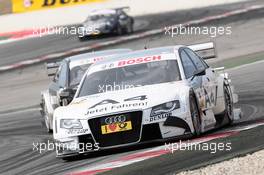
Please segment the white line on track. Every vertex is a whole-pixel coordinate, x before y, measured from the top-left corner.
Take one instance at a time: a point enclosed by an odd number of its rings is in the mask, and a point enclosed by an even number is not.
[[[11,115],[15,114],[19,114],[29,112],[33,112],[38,111],[41,109],[39,108],[35,108],[37,107],[34,108],[20,109],[8,110],[11,112],[5,111],[0,111],[0,116]]]

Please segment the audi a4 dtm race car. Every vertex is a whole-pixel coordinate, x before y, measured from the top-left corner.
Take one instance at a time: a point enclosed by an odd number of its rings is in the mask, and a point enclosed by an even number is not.
[[[233,122],[234,118],[234,103],[238,101],[230,85],[230,81],[226,73],[222,74],[207,65],[204,59],[215,57],[213,43],[205,43],[188,47],[186,46],[172,46],[136,51],[126,54],[119,55],[113,58],[97,62],[88,69],[83,78],[72,102],[67,106],[60,107],[55,110],[53,126],[54,130],[53,134],[57,147],[57,156],[65,158],[82,153],[87,153],[93,151],[133,145],[140,142],[153,141],[160,141],[168,139],[187,137],[200,134],[207,131]],[[197,55],[203,53],[203,58]]]
[[[132,50],[128,49],[115,49],[113,50],[108,50],[82,54],[66,58],[60,62],[48,63],[47,68],[49,71],[48,75],[53,77],[53,79],[49,86],[47,90],[41,92],[41,102],[40,104],[41,108],[40,112],[42,117],[42,124],[45,129],[49,132],[51,132],[53,128],[52,125],[53,117],[53,113],[56,108],[60,106],[65,106],[70,103],[82,78],[88,67],[92,65],[95,62],[99,60],[108,58],[114,55],[126,53]]]

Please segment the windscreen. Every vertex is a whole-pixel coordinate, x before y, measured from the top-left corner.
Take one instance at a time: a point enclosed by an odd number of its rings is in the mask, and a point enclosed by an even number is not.
[[[92,65],[90,64],[85,64],[83,65],[76,66],[72,68],[71,67],[70,74],[70,87],[77,86],[80,82],[87,69]]]
[[[109,14],[111,13],[107,14],[102,14],[92,15],[88,17],[86,21],[94,21],[106,18],[110,18],[114,16],[114,14]]]
[[[166,60],[164,61],[159,61],[132,65],[110,69],[100,71],[87,75],[81,87],[78,97],[86,96],[95,94],[102,93],[109,91],[114,91],[121,90],[125,88],[133,88],[142,86],[151,85],[181,80],[177,60]]]

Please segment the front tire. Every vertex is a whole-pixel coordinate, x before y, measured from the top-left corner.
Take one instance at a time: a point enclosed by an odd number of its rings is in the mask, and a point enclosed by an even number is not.
[[[225,106],[224,117],[228,119],[230,125],[231,124],[232,124],[234,120],[233,113],[233,103],[231,93],[230,87],[228,85],[224,85],[224,94]]]
[[[52,130],[50,126],[50,122],[47,108],[45,102],[43,102],[43,112],[44,124],[43,128],[44,127],[47,133],[52,133]]]
[[[61,159],[67,162],[72,161],[76,160],[75,159],[75,157],[73,156],[69,156],[67,157],[62,157]]]
[[[80,42],[84,42],[84,41],[88,40],[88,37],[84,36],[82,37],[78,37],[78,38]]]
[[[196,99],[194,95],[195,94],[190,94],[190,111],[192,119],[195,135],[198,136],[201,134],[201,120],[199,111]]]
[[[66,162],[70,162],[83,159],[84,157],[84,155],[82,154],[77,154],[79,155],[75,155],[62,157],[60,158]]]

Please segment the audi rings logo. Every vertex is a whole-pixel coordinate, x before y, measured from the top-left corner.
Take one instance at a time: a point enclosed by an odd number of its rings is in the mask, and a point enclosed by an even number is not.
[[[124,123],[126,120],[126,116],[122,115],[118,115],[120,116],[107,117],[105,120],[105,123],[109,125],[115,123]]]

